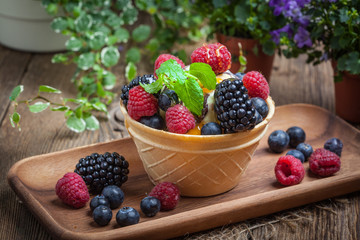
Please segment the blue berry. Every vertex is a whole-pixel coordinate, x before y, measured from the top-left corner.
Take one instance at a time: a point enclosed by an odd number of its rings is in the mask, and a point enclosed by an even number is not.
[[[296,148],[298,144],[303,143],[305,141],[306,137],[305,131],[301,128],[296,126],[292,126],[294,127],[291,127],[286,131],[290,138],[290,143],[288,144],[292,147]]]
[[[333,138],[329,139],[325,142],[324,147],[325,149],[335,153],[336,154],[340,157],[342,152],[343,144],[341,140],[337,138]]]
[[[269,137],[268,140],[268,144],[271,150],[276,153],[280,153],[282,152],[288,147],[290,139],[288,134],[285,131],[281,130],[277,130],[273,132],[272,132]]]
[[[103,205],[109,207],[110,207],[110,204],[107,198],[103,195],[98,195],[96,196],[92,199],[90,203],[90,207],[92,211],[97,207],[101,205]]]
[[[161,205],[160,200],[154,197],[150,196],[149,196],[142,199],[140,205],[141,211],[148,217],[152,217],[156,215],[160,210]]]
[[[253,97],[255,98],[251,98],[253,105],[258,112],[262,117],[262,118],[266,118],[267,114],[268,116],[269,108],[265,100],[259,97]]]
[[[303,163],[305,162],[305,158],[303,153],[297,150],[291,150],[287,152],[286,155],[291,155],[298,159]]]
[[[117,223],[121,226],[127,226],[131,225],[136,224],[138,223],[140,218],[140,213],[139,215],[138,211],[131,207],[123,207],[118,211],[116,215],[116,219]]]
[[[164,93],[161,93],[158,99],[158,102],[159,108],[165,111],[171,106],[179,103],[178,97],[175,92],[175,91],[167,89],[162,92]]]
[[[221,128],[219,124],[215,122],[209,122],[205,124],[201,129],[201,135],[217,135],[222,133],[222,132]]]
[[[110,221],[112,217],[112,212],[110,208],[106,206],[102,205],[96,207],[93,212],[93,218],[96,223],[101,226],[103,226],[107,225]]]
[[[165,125],[165,122],[163,118],[158,114],[154,114],[153,116],[145,116],[140,118],[140,122],[145,125],[150,127],[153,128],[161,130],[164,129]]]
[[[263,121],[263,118],[257,110],[255,110],[256,123],[255,121],[255,123],[256,125]]]
[[[297,150],[303,153],[304,157],[305,157],[305,161],[309,160],[308,159],[311,155],[313,153],[313,149],[311,145],[305,143],[301,143],[296,147],[296,151]]]
[[[110,204],[110,208],[113,209],[117,208],[123,203],[124,199],[124,194],[123,192],[118,186],[114,185],[109,185],[103,189],[102,194],[103,195],[107,198]]]

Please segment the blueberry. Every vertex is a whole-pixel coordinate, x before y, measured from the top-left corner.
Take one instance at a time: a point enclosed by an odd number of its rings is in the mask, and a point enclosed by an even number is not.
[[[342,152],[343,144],[341,140],[337,138],[331,138],[326,141],[324,145],[324,148],[330,151],[335,153],[336,154],[340,157]]]
[[[158,102],[159,108],[165,111],[174,103],[175,104],[179,103],[178,97],[175,92],[175,91],[167,89],[166,89],[159,95]]]
[[[105,205],[104,206],[110,207],[110,204],[108,199],[103,195],[98,195],[96,196],[92,199],[90,203],[90,207],[92,211],[97,207],[101,205]]]
[[[281,130],[277,130],[273,132],[272,132],[269,137],[268,140],[268,144],[270,148],[273,152],[280,153],[282,152],[288,147],[290,139],[288,134],[285,131]]]
[[[109,185],[103,189],[102,194],[103,195],[108,199],[110,204],[110,208],[113,209],[117,208],[123,203],[124,199],[124,194],[123,192],[118,186],[114,185]]]
[[[93,218],[96,223],[101,226],[103,226],[107,225],[110,221],[112,217],[112,212],[110,208],[106,206],[102,205],[96,207],[93,212]]]
[[[269,109],[267,104],[265,100],[261,98],[257,97],[253,97],[255,98],[251,98],[253,105],[260,115],[264,118],[268,115]]]
[[[161,205],[160,200],[154,197],[150,196],[149,196],[142,199],[140,205],[141,211],[148,217],[152,217],[156,215],[160,210]]]
[[[201,135],[217,135],[222,133],[222,132],[221,128],[219,124],[215,122],[209,122],[205,124],[201,129]]]
[[[150,127],[153,128],[161,130],[164,129],[165,125],[165,123],[162,117],[158,114],[154,114],[153,116],[147,116],[141,117],[140,122],[145,125]]]
[[[303,153],[297,150],[291,150],[287,152],[286,155],[291,155],[298,159],[303,163],[305,162],[305,158]]]
[[[307,161],[310,156],[313,152],[313,149],[311,145],[305,143],[301,143],[296,147],[296,151],[297,150],[303,153],[304,157],[305,157],[305,161]]]
[[[299,127],[295,126],[291,127],[286,131],[290,138],[290,146],[296,148],[298,144],[303,143],[305,141],[306,137],[306,135],[303,129]]]
[[[244,75],[246,74],[244,73],[239,72],[235,73],[235,76],[240,80],[242,80]]]
[[[260,114],[256,109],[255,112],[256,122],[255,123],[256,125],[263,121],[263,118],[261,114],[260,116]]]
[[[118,211],[116,215],[116,219],[117,223],[121,226],[127,226],[131,225],[136,224],[138,223],[140,218],[140,213],[139,215],[138,211],[131,207],[123,207]]]

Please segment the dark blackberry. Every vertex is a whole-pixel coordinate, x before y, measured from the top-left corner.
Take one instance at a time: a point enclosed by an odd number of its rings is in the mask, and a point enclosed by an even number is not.
[[[96,194],[100,193],[104,187],[111,185],[115,185],[119,187],[127,181],[129,172],[129,164],[124,157],[115,152],[113,153],[107,152],[103,154],[94,153],[89,156],[80,159],[76,166],[74,171],[82,177],[88,186],[91,193]]]
[[[156,81],[153,74],[145,74],[147,75],[139,76],[138,76],[132,80],[131,81],[128,85],[124,85],[122,88],[121,98],[123,102],[124,105],[127,106],[129,91],[132,88],[139,85],[140,83],[140,82],[144,84],[149,84]]]
[[[247,90],[243,85],[242,80],[230,78],[232,79],[227,79],[218,84],[217,84],[215,92],[215,110],[217,114],[217,117],[220,122],[220,125],[224,131],[224,133],[233,133],[245,130],[250,130],[254,128],[256,122],[255,109],[248,95]]]

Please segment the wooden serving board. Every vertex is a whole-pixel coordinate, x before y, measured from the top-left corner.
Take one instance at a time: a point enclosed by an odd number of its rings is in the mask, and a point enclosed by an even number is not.
[[[264,215],[360,190],[360,132],[344,121],[319,107],[303,104],[293,104],[276,108],[276,113],[270,124],[268,131],[262,140],[238,186],[226,193],[211,197],[197,198],[181,198],[178,207],[172,211],[160,212],[153,218],[147,218],[141,212],[141,218],[139,224],[120,228],[116,223],[115,217],[117,210],[113,210],[113,218],[108,226],[100,227],[92,219],[89,206],[76,210],[64,205],[57,197],[54,190],[55,183],[67,172],[73,171],[77,162],[80,158],[95,152],[101,153],[115,151],[123,155],[130,163],[130,173],[128,182],[122,187],[125,194],[125,200],[122,206],[132,206],[140,212],[139,203],[153,187],[143,168],[134,144],[130,138],[121,139],[23,159],[15,164],[8,173],[8,181],[11,187],[30,210],[54,237],[61,239],[113,239],[170,238]],[[325,141],[332,137],[339,137],[344,142],[341,170],[333,176],[325,178],[318,178],[310,172],[308,163],[304,164],[306,171],[305,179],[299,185],[284,187],[277,183],[274,173],[274,167],[277,159],[286,153],[278,154],[272,153],[268,150],[267,139],[271,132],[278,129],[286,130],[292,126],[301,126],[307,134],[306,142],[317,148],[322,147]]]

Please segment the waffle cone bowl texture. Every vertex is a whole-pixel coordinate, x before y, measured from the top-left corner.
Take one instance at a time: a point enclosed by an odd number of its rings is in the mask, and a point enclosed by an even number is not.
[[[151,128],[144,125],[136,121],[129,116],[124,105],[120,103],[121,110],[124,115],[125,125],[136,146],[144,167],[152,183],[155,184],[162,182],[171,182],[177,185],[180,191],[182,196],[201,197],[216,195],[228,191],[236,186],[247,167],[261,139],[265,135],[269,122],[274,115],[275,105],[270,96],[266,101],[269,107],[269,112],[266,118],[252,130],[230,134],[214,135],[196,135],[178,134]]]

